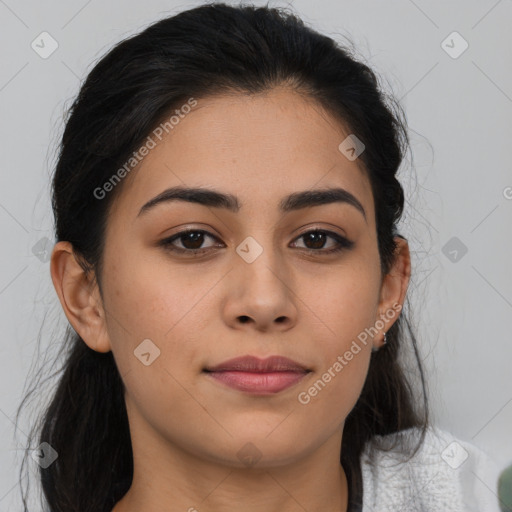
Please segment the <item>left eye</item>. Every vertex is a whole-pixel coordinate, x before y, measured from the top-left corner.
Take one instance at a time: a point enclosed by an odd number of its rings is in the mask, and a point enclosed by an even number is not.
[[[305,249],[309,252],[333,253],[352,248],[354,243],[346,238],[333,232],[318,229],[306,232],[300,235],[296,240],[304,239],[312,243],[315,248],[306,247]],[[336,243],[333,248],[320,251],[318,246],[323,246],[328,238],[333,239]]]
[[[310,244],[314,247],[304,247],[304,250],[311,253],[316,253],[325,254],[339,252],[346,249],[351,249],[355,243],[340,235],[329,231],[315,229],[301,234],[296,240],[302,239],[308,244]],[[205,248],[201,247],[205,238],[211,238],[214,240],[219,240],[215,236],[208,232],[203,230],[186,230],[176,234],[169,238],[163,240],[158,244],[173,252],[183,253],[196,254],[208,251],[211,247]],[[322,249],[329,238],[335,241],[334,247],[327,249]],[[182,248],[175,245],[175,241],[180,241]]]

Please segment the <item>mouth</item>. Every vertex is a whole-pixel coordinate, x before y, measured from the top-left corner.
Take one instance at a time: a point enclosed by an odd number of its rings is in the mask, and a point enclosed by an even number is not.
[[[208,377],[224,385],[247,393],[263,395],[275,394],[296,384],[306,376],[311,370],[293,360],[279,356],[272,356],[263,360],[250,355],[239,358],[235,358],[212,367],[208,367],[202,370]]]

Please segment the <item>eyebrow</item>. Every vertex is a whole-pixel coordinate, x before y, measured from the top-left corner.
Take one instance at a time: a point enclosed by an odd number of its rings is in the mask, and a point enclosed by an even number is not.
[[[192,188],[177,186],[165,190],[143,205],[137,216],[138,217],[152,209],[159,204],[174,201],[183,201],[200,204],[207,207],[224,208],[231,212],[237,213],[242,208],[237,197],[228,193],[223,193],[215,190],[197,187]],[[311,190],[292,193],[281,200],[279,207],[280,212],[285,213],[305,208],[334,203],[344,203],[352,205],[362,214],[366,221],[366,213],[361,203],[353,194],[342,188],[329,188],[325,189]]]

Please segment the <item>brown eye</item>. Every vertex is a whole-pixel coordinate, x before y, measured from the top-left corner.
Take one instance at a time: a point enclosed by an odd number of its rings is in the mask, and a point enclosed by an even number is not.
[[[327,254],[339,252],[346,249],[351,249],[355,243],[342,236],[332,232],[323,230],[312,230],[300,235],[297,239],[304,239],[305,250],[311,253]],[[326,243],[329,238],[334,240],[336,244],[331,249],[323,249]]]
[[[205,241],[205,238],[211,238],[217,240],[213,235],[203,230],[186,230],[178,233],[169,238],[163,240],[158,244],[169,250],[183,253],[187,252],[192,254],[206,251],[212,247],[202,247]],[[182,247],[176,245],[177,240],[181,243]]]

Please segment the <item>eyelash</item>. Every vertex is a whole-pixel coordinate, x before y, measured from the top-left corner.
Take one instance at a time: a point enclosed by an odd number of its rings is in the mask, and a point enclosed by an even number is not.
[[[318,229],[313,229],[300,235],[295,239],[297,240],[312,233],[323,233],[336,240],[339,245],[333,249],[324,250],[322,249],[316,249],[300,248],[304,251],[310,254],[319,254],[328,255],[341,252],[345,250],[350,250],[355,243],[336,233],[330,231]],[[159,242],[159,245],[164,247],[166,250],[181,254],[186,253],[193,255],[198,255],[208,251],[212,248],[200,249],[184,249],[174,246],[173,242],[191,233],[201,233],[218,240],[215,236],[208,232],[200,229],[188,229],[175,234],[172,236]]]

